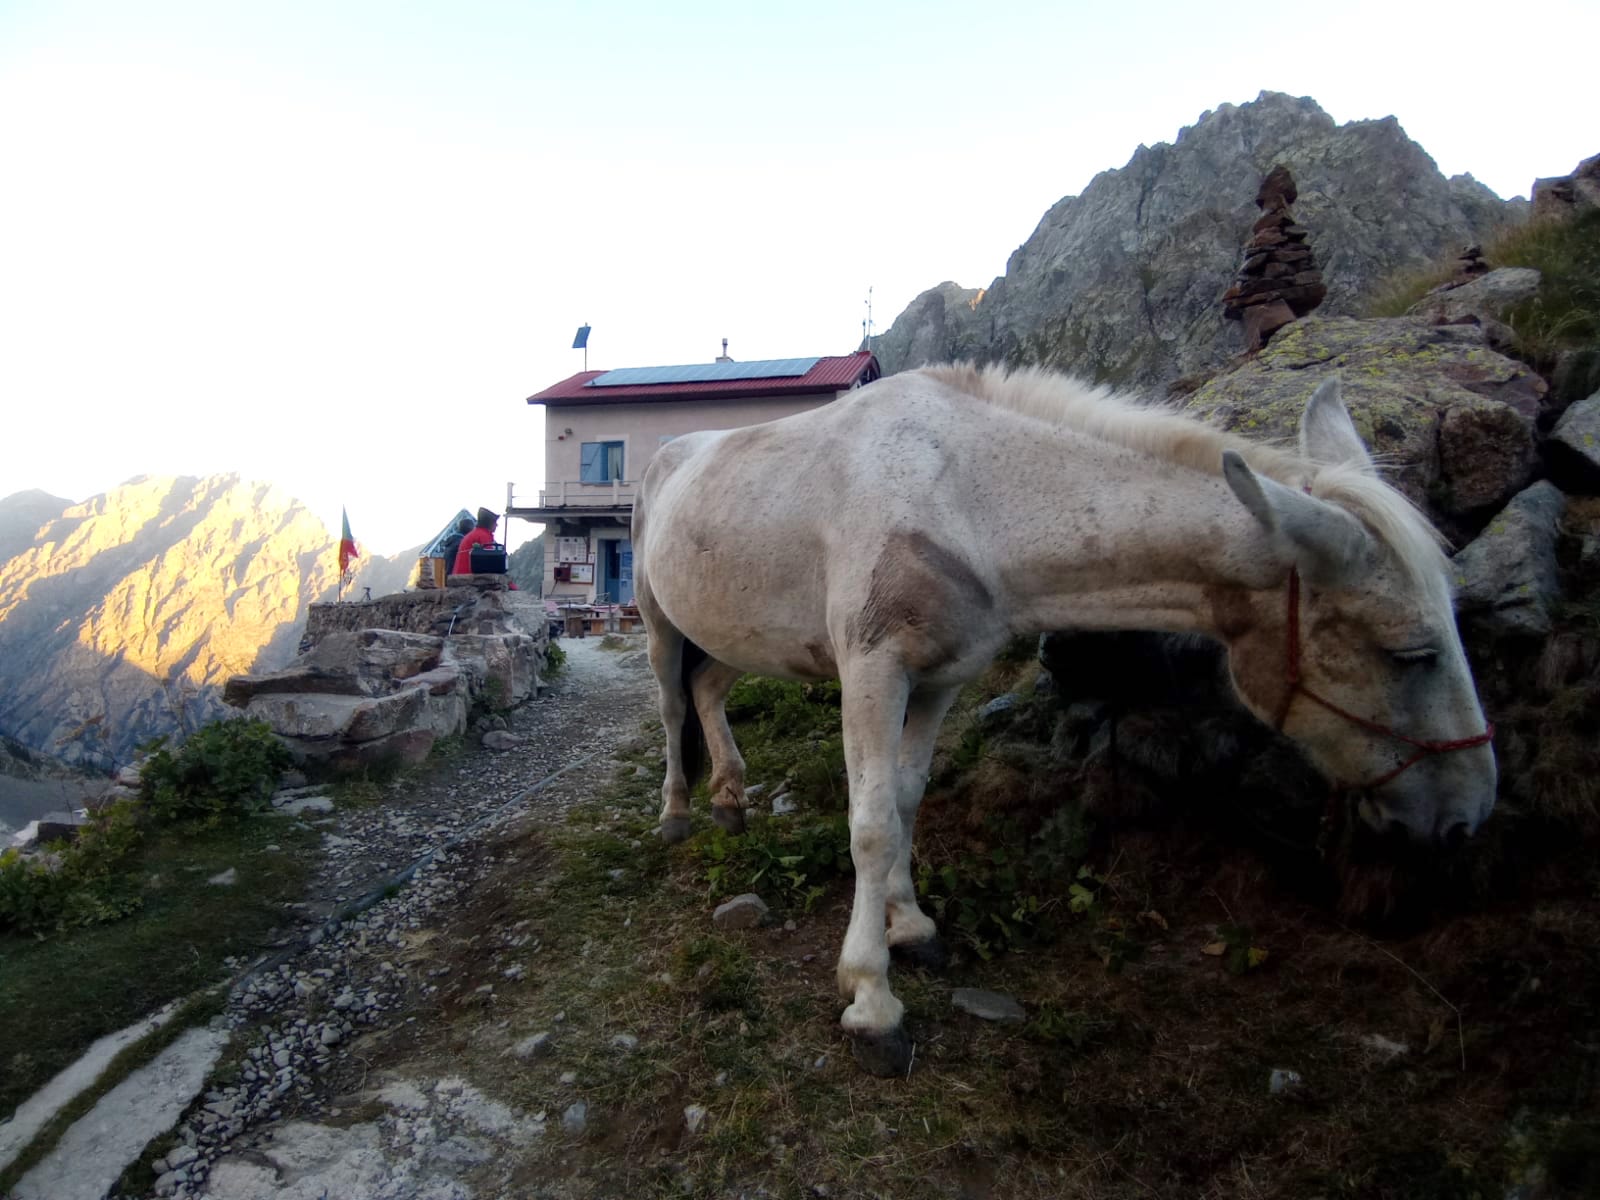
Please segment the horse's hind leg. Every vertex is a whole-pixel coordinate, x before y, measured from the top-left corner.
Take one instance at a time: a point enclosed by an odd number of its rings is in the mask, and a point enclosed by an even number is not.
[[[895,957],[916,965],[939,969],[948,958],[934,922],[918,907],[910,867],[913,832],[918,811],[925,790],[937,733],[959,689],[920,690],[911,696],[900,744],[896,796],[900,837],[896,859],[889,875],[887,899],[888,928],[886,941]]]
[[[650,604],[641,599],[641,609],[649,634],[649,660],[658,685],[659,705],[666,745],[666,770],[662,788],[663,806],[659,821],[662,839],[668,843],[682,842],[690,835],[689,789],[684,752],[685,723],[689,715],[689,697],[683,683],[683,662],[687,640]],[[690,735],[697,738],[698,734],[691,728]]]
[[[691,689],[711,759],[710,788],[713,820],[729,833],[740,834],[745,830],[744,799],[745,764],[738,750],[726,717],[725,704],[728,693],[743,672],[713,659],[698,667],[692,679]]]

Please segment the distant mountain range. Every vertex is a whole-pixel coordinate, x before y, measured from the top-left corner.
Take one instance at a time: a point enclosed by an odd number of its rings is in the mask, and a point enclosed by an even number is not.
[[[1263,91],[1256,101],[1206,112],[1171,143],[1138,148],[1124,168],[1099,173],[1081,193],[1058,201],[1010,259],[1005,274],[982,289],[945,281],[918,296],[872,344],[887,374],[932,362],[960,360],[1048,365],[1102,381],[1155,390],[1181,376],[1221,363],[1242,348],[1238,323],[1223,320],[1221,298],[1241,264],[1241,250],[1259,213],[1253,202],[1264,175],[1280,162],[1289,168],[1299,188],[1293,213],[1305,228],[1329,292],[1321,311],[1331,316],[1355,313],[1364,294],[1396,270],[1432,264],[1528,213],[1527,201],[1503,201],[1467,175],[1447,179],[1393,117],[1338,124],[1311,99]]]
[[[220,474],[207,477],[139,477],[79,505],[35,490],[0,499],[0,734],[71,766],[105,771],[128,761],[136,747],[155,736],[182,731],[224,713],[219,687],[231,673],[278,668],[295,654],[308,603],[336,597],[338,537],[299,502],[264,484]],[[363,557],[346,595],[382,594],[404,588],[414,568],[415,551],[390,558]]]

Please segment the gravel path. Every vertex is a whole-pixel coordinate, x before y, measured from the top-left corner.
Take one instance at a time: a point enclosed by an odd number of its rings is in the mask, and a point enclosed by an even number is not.
[[[654,711],[654,690],[640,637],[618,650],[601,650],[598,639],[564,639],[568,667],[543,697],[506,715],[515,744],[502,752],[473,748],[425,773],[384,787],[381,799],[325,812],[319,802],[304,803],[298,818],[323,831],[327,857],[274,955],[235,988],[218,1027],[232,1030],[235,1044],[177,1127],[178,1146],[158,1162],[154,1196],[200,1200],[350,1196],[466,1198],[456,1180],[463,1165],[496,1154],[496,1147],[541,1132],[532,1119],[513,1116],[457,1079],[384,1090],[388,1122],[347,1127],[316,1122],[328,1116],[322,1078],[360,1073],[360,1054],[351,1045],[361,1033],[400,1036],[416,1017],[405,1015],[440,987],[425,955],[407,955],[489,869],[488,855],[473,852],[515,819],[560,819],[566,807],[584,795],[587,772],[569,771],[552,787],[550,777],[587,760],[610,764],[609,752],[638,733],[640,721]],[[64,1200],[76,1192],[55,1155],[22,1181],[16,1195]],[[98,1195],[84,1165],[85,1200]],[[350,914],[352,904],[376,896],[376,903]],[[397,884],[394,880],[421,857],[423,864]]]

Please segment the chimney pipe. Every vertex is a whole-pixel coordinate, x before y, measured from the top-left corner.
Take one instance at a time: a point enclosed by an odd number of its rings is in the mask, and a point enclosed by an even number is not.
[[[722,351],[721,355],[717,357],[715,361],[719,363],[730,362],[734,361],[728,355],[728,338],[722,338]]]

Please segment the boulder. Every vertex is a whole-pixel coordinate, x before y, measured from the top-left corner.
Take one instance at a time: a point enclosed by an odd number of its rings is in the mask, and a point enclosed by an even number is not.
[[[47,813],[37,819],[35,835],[37,844],[41,845],[61,841],[75,841],[82,829],[90,823],[88,817],[73,812],[57,811]]]
[[[1432,292],[1408,310],[1408,314],[1435,324],[1475,323],[1482,324],[1500,320],[1511,309],[1534,298],[1540,288],[1541,272],[1531,268],[1500,268],[1458,285],[1451,285]]]
[[[1547,441],[1547,451],[1553,472],[1572,490],[1588,494],[1600,494],[1600,391],[1570,406],[1557,422]]]
[[[302,764],[315,769],[321,774],[343,775],[420,765],[429,755],[436,739],[432,732],[424,729],[410,729],[396,732],[386,737],[359,743],[335,742],[322,745],[290,742],[290,749]]]
[[[768,905],[755,893],[746,893],[735,897],[719,906],[713,913],[713,924],[721,930],[736,930],[756,927],[766,919],[769,913]]]
[[[986,1021],[1009,1023],[1021,1023],[1026,1017],[1021,1005],[1009,995],[973,988],[955,988],[952,994],[952,1003],[955,1008]]]
[[[1261,354],[1206,382],[1187,399],[1186,410],[1224,428],[1257,438],[1293,440],[1307,399],[1322,377],[1340,375],[1344,402],[1369,449],[1391,468],[1390,480],[1450,534],[1469,530],[1531,481],[1536,465],[1535,425],[1545,388],[1542,380],[1529,368],[1489,349],[1482,330],[1470,325],[1429,326],[1409,318],[1373,320],[1311,316],[1280,331]]]
[[[1515,636],[1545,637],[1551,630],[1553,610],[1561,595],[1556,546],[1566,503],[1564,495],[1552,484],[1543,480],[1516,496],[1476,539],[1453,558],[1452,566],[1459,617],[1470,630],[1492,637]]]
[[[266,721],[283,737],[299,740],[339,739],[354,742],[366,741],[384,737],[415,723],[427,693],[425,688],[409,688],[386,696],[307,694],[279,692],[256,695],[245,708],[248,716]]]

